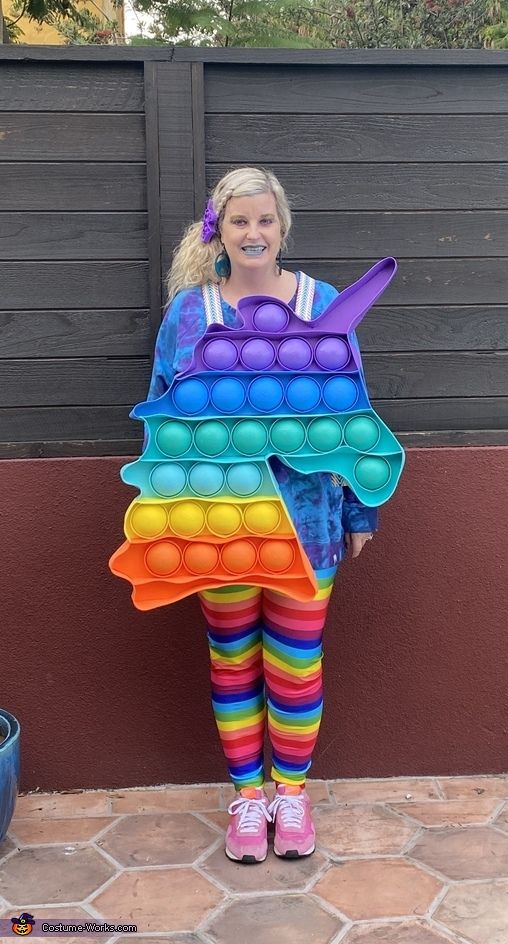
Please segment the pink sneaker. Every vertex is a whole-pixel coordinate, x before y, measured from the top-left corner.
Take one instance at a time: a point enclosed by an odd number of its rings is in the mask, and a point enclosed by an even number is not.
[[[282,784],[277,787],[276,795],[269,807],[269,812],[275,822],[275,828],[274,851],[276,855],[289,858],[295,858],[312,854],[315,849],[315,828],[312,820],[310,798],[303,787]]]
[[[268,809],[268,799],[262,788],[248,787],[240,790],[237,798],[230,804],[228,811],[233,817],[227,829],[225,851],[227,856],[232,860],[247,863],[253,863],[265,861],[268,849],[267,836],[267,823],[272,821]]]

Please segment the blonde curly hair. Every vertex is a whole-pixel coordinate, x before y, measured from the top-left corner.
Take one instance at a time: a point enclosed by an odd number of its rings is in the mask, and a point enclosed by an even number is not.
[[[221,240],[218,234],[208,243],[201,241],[202,220],[189,224],[180,243],[176,248],[173,255],[173,262],[166,279],[167,303],[169,303],[180,290],[203,284],[208,281],[220,282],[214,267],[215,258],[221,250]],[[288,201],[282,185],[271,171],[265,168],[243,167],[227,173],[216,185],[211,195],[214,210],[218,215],[217,230],[221,226],[227,203],[233,197],[251,196],[263,193],[272,193],[274,197],[281,229],[282,241],[282,249],[286,248],[288,235],[291,228],[291,213]]]

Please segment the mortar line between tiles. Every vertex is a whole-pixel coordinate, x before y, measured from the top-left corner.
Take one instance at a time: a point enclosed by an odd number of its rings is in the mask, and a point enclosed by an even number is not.
[[[311,877],[303,889],[303,894],[309,894],[315,886],[317,882],[321,880],[327,872],[331,869],[332,865],[331,861],[327,858],[325,858],[323,863],[317,870],[315,874]]]
[[[330,940],[329,944],[341,944],[345,939],[349,932],[353,926],[350,921],[347,925],[343,926],[343,928]]]
[[[199,924],[197,928],[198,933],[202,933],[206,934],[212,923],[224,913],[234,899],[229,893],[222,901],[218,902],[216,906],[207,913],[207,914]]]
[[[108,852],[96,843],[95,840],[90,843],[91,848],[95,849],[96,852],[112,866],[116,869],[117,872],[124,870],[125,867]]]
[[[442,886],[442,887],[436,894],[434,898],[429,905],[428,909],[425,913],[425,917],[430,920],[435,912],[441,904],[444,899],[448,893],[450,889],[450,885],[448,882],[447,884]]]
[[[199,821],[210,828],[222,835],[225,833],[225,829],[212,821],[206,818],[206,812],[192,812],[191,815],[195,817]],[[209,811],[212,812],[224,812],[222,811]]]
[[[328,901],[320,896],[318,893],[313,891],[307,894],[308,899],[313,901],[325,911],[333,916],[339,918],[344,923],[351,925],[352,923],[352,919],[333,905]]]
[[[508,810],[508,801],[505,799],[500,799],[500,801],[494,812],[490,821],[488,822],[494,824],[495,819],[499,817],[503,811],[506,806]]]
[[[218,835],[207,847],[200,855],[195,858],[192,863],[188,863],[189,867],[195,866],[202,867],[203,863],[219,849],[222,845],[223,841],[223,837]]]
[[[496,823],[492,823],[488,825],[488,828],[491,829],[498,834],[503,836],[506,838],[508,834],[507,830],[503,830],[500,825],[499,827]]]
[[[474,944],[472,939],[464,937],[451,929],[436,919],[432,919],[432,925],[435,929],[441,933],[446,934],[450,936],[450,940],[456,944]]]

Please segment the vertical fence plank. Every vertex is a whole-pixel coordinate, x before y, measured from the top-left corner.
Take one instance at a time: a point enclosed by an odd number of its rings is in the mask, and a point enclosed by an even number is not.
[[[205,134],[205,122],[204,117],[205,113],[204,90],[204,66],[202,62],[193,62],[191,66],[192,100],[193,155],[194,185],[194,214],[197,219],[202,214],[206,198]]]
[[[152,62],[144,62],[145,121],[146,137],[146,155],[148,234],[150,321],[152,349],[160,322],[162,306],[160,213],[159,166],[159,126],[157,92],[157,64]]]

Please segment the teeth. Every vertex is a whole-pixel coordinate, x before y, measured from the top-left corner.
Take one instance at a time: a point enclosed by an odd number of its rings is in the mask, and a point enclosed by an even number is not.
[[[243,251],[247,254],[259,255],[260,254],[264,251],[265,247],[261,246],[253,246],[251,247],[243,247]]]

